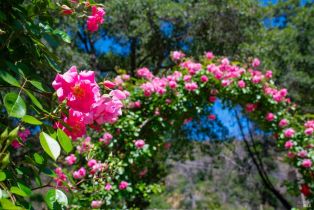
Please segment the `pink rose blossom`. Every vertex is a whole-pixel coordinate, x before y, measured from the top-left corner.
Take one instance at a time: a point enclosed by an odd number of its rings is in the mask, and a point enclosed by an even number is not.
[[[77,159],[75,155],[73,154],[70,155],[65,158],[65,159],[68,165],[73,165],[76,161]]]
[[[289,140],[290,141],[286,141],[284,146],[285,146],[286,149],[291,149],[294,145],[293,141]]]
[[[148,68],[144,67],[137,70],[137,76],[144,78],[148,80],[154,79],[153,78],[154,76],[153,75]]]
[[[108,145],[112,139],[113,137],[110,133],[106,132],[103,136],[103,137],[99,139],[99,142],[102,142],[106,145]]]
[[[105,11],[101,8],[100,7],[92,6],[92,16],[88,16],[87,21],[87,29],[92,32],[93,32],[97,31],[100,25],[103,24],[104,20]]]
[[[67,105],[77,111],[88,113],[91,109],[91,105],[97,100],[100,95],[99,88],[98,84],[95,81],[95,77],[94,72],[90,71],[83,71],[78,74],[76,67],[72,66],[68,71],[63,74],[58,74],[52,84],[53,88],[56,90],[59,101],[67,100]]]
[[[239,80],[241,81],[238,81],[238,86],[241,88],[245,88],[246,85],[244,81],[243,80]]]
[[[85,177],[86,173],[86,171],[84,167],[82,167],[78,170],[73,172],[73,178],[76,179],[83,179],[81,178]]]
[[[255,110],[257,107],[257,105],[256,104],[248,103],[247,105],[246,103],[246,108],[245,108],[248,113],[255,111]]]
[[[314,129],[311,127],[309,128],[308,128],[304,131],[305,135],[309,136],[313,134]]]
[[[281,119],[279,123],[280,128],[281,127],[284,127],[288,125],[288,120],[286,119]]]
[[[272,72],[273,71],[269,70],[265,73],[265,77],[268,79],[272,78]]]
[[[198,87],[197,83],[193,82],[189,82],[191,83],[185,83],[185,89],[189,91],[195,91]]]
[[[252,62],[252,66],[255,68],[259,66],[260,64],[260,60],[258,58],[254,58]]]
[[[112,185],[108,183],[107,183],[105,187],[106,192],[107,191],[110,191],[112,189]]]
[[[301,150],[303,151],[298,152],[298,156],[302,158],[308,157],[307,156],[307,151],[305,150]]]
[[[184,81],[186,82],[190,82],[192,77],[191,75],[185,75],[183,78]]]
[[[134,104],[135,108],[140,108],[141,106],[141,101],[135,101]]]
[[[310,159],[306,159],[302,161],[302,166],[305,168],[310,168],[312,165],[312,161]]]
[[[94,159],[90,159],[92,160],[89,160],[87,164],[89,168],[91,168],[98,162]]]
[[[105,88],[109,88],[110,89],[114,88],[116,85],[115,83],[107,80],[106,81],[105,80],[103,84]]]
[[[144,147],[145,143],[145,141],[143,140],[136,140],[134,144],[137,149],[142,149]]]
[[[211,52],[206,52],[205,55],[205,57],[209,60],[213,59],[215,57],[213,53]]]
[[[61,187],[63,184],[63,182],[65,182],[67,178],[65,174],[63,173],[61,168],[59,167],[54,170],[57,176],[57,178],[54,178],[55,183],[56,181],[57,187]]]
[[[177,87],[177,83],[175,81],[171,81],[169,82],[169,86],[171,89],[175,89]]]
[[[290,138],[294,136],[295,134],[295,133],[294,129],[290,128],[289,128],[285,130],[284,131],[284,135],[286,138]]]
[[[173,61],[178,61],[185,57],[185,54],[183,52],[179,51],[174,51],[171,53],[171,57]]]
[[[93,200],[91,203],[91,207],[94,209],[100,208],[102,206],[103,202],[100,200]]]
[[[202,75],[200,79],[201,79],[201,82],[206,83],[208,81],[208,77],[206,75]]]
[[[119,189],[122,190],[126,189],[128,186],[129,185],[128,182],[124,181],[121,181],[119,185]]]
[[[275,119],[275,115],[272,113],[267,113],[267,114],[265,118],[266,120],[270,122],[274,120]]]
[[[100,125],[106,123],[114,123],[122,113],[121,109],[123,106],[122,102],[116,97],[111,98],[108,96],[103,95],[97,102],[93,104],[93,108],[92,112],[94,120]]]

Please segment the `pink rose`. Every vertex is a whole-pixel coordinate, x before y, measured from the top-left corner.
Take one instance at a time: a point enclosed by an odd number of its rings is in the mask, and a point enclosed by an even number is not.
[[[281,127],[284,127],[288,125],[288,120],[286,119],[281,119],[279,123],[280,128]]]
[[[70,155],[65,158],[65,159],[68,165],[73,165],[76,161],[77,159],[75,155],[73,154]]]
[[[208,77],[206,75],[202,75],[200,79],[201,79],[201,82],[206,83],[208,81]]]
[[[102,206],[103,202],[99,200],[93,200],[91,203],[91,207],[95,209],[98,208],[100,208]]]
[[[205,57],[209,60],[213,59],[215,57],[213,53],[211,52],[206,52],[205,55]]]
[[[241,81],[238,81],[238,86],[241,88],[245,88],[246,84],[243,80],[239,80]]]
[[[310,159],[306,159],[302,161],[302,166],[305,168],[310,168],[312,165],[312,161]]]
[[[308,128],[304,131],[305,135],[309,136],[313,134],[314,129],[310,127],[311,128]]]
[[[294,136],[295,134],[295,133],[294,129],[290,128],[289,128],[285,130],[284,131],[284,135],[286,138],[290,138]]]
[[[128,186],[129,185],[128,182],[124,181],[121,181],[119,185],[119,189],[122,190],[126,189]]]
[[[105,187],[106,192],[107,191],[110,191],[112,189],[112,185],[108,183],[107,183]]]
[[[260,60],[258,58],[254,58],[252,62],[252,66],[255,68],[259,66],[260,64]]]
[[[145,141],[143,140],[136,140],[135,143],[134,143],[137,149],[142,149],[144,147],[145,143]]]
[[[291,149],[294,145],[293,141],[289,140],[290,141],[286,141],[285,145],[284,145],[286,149]]]
[[[275,115],[272,113],[267,113],[267,114],[265,118],[266,120],[270,122],[274,120],[275,119]]]

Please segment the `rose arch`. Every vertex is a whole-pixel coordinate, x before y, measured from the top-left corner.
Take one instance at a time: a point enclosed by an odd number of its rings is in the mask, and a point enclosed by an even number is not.
[[[249,64],[244,64],[224,58],[216,57],[209,51],[197,61],[187,57],[180,50],[171,53],[172,60],[176,65],[155,75],[146,67],[138,69],[135,79],[126,74],[119,75],[112,80],[105,80],[97,85],[93,71],[83,71],[79,73],[75,66],[63,74],[58,74],[53,83],[59,102],[60,120],[56,121],[55,126],[58,130],[58,135],[69,135],[77,149],[67,156],[55,171],[54,178],[59,189],[67,190],[72,196],[72,207],[115,208],[128,208],[144,205],[150,194],[160,191],[158,183],[162,169],[158,167],[157,161],[163,161],[166,157],[165,152],[171,143],[165,139],[168,132],[181,128],[183,123],[204,111],[204,106],[211,106],[218,98],[232,106],[242,105],[245,114],[263,130],[271,133],[278,149],[286,153],[285,161],[296,168],[301,177],[297,182],[297,190],[304,194],[310,203],[314,205],[313,188],[313,137],[314,121],[298,115],[296,105],[289,100],[287,90],[276,87],[272,79],[272,71],[261,68],[259,59],[252,59]],[[286,208],[290,207],[275,189],[271,189]],[[211,113],[207,113],[209,118],[215,118]],[[101,95],[102,90],[105,94]]]

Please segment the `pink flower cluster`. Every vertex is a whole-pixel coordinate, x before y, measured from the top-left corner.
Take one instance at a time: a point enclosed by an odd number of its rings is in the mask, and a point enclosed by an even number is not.
[[[92,15],[87,17],[87,29],[92,32],[94,32],[98,30],[100,25],[103,24],[104,20],[104,17],[105,13],[104,9],[100,7],[92,6]]]
[[[70,155],[65,158],[65,159],[68,165],[73,165],[76,161],[77,159],[75,155],[73,154]]]
[[[188,60],[189,61],[186,61],[180,64],[181,67],[184,68],[188,70],[190,75],[195,75],[196,73],[202,69],[202,65],[200,63],[196,63],[192,61]]]
[[[81,179],[85,177],[86,175],[86,169],[83,167],[82,167],[78,170],[73,172],[73,178],[76,179]]]
[[[63,173],[61,168],[59,167],[54,170],[57,176],[58,177],[54,179],[57,185],[57,187],[59,187],[63,186],[63,182],[65,182],[67,178],[65,174]]]
[[[313,134],[314,130],[314,120],[310,120],[308,121],[304,124],[305,128],[306,128],[304,132],[307,136],[311,136]]]
[[[18,136],[22,141],[24,144],[27,140],[27,138],[30,134],[30,130],[28,129],[23,130],[25,131],[18,131]],[[17,149],[21,147],[22,145],[18,140],[14,139],[11,144],[11,146],[15,149]]]
[[[179,61],[185,57],[185,54],[183,52],[179,51],[173,51],[171,54],[171,59],[174,61]]]
[[[215,78],[221,80],[223,86],[228,86],[232,83],[232,79],[237,78],[239,78],[245,71],[245,69],[239,67],[234,65],[230,65],[229,59],[225,58],[221,60],[221,65],[217,66],[216,64],[211,64],[207,66],[207,71],[213,74]],[[245,87],[245,83],[244,83],[240,85]]]
[[[95,73],[92,71],[83,71],[79,73],[74,65],[68,71],[63,74],[58,74],[52,84],[53,88],[56,90],[58,98],[60,102],[66,100],[66,103],[69,108],[69,116],[63,116],[63,121],[72,129],[68,129],[60,123],[56,123],[56,127],[63,129],[74,140],[82,136],[86,133],[86,125],[91,125],[96,122],[99,125],[106,123],[114,123],[122,113],[121,109],[123,105],[122,100],[126,99],[126,95],[123,91],[117,90],[113,90],[107,95],[101,95],[99,86],[95,81]]]
[[[154,76],[148,68],[144,67],[139,69],[138,68],[137,73],[136,71],[138,77],[140,77],[144,78],[148,80],[150,80],[154,78]]]
[[[104,133],[103,137],[99,139],[99,142],[101,142],[105,144],[106,145],[110,144],[110,140],[111,141],[113,137],[110,133],[106,132],[107,133]]]
[[[268,95],[272,96],[273,100],[277,102],[287,101],[287,98],[286,98],[288,91],[287,93],[287,89],[283,88],[285,89],[277,90],[277,89],[266,86],[264,88],[264,93]]]

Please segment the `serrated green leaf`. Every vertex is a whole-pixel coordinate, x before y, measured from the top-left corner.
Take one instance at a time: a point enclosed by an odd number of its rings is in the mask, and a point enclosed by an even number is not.
[[[59,129],[58,128],[57,133],[58,139],[61,145],[64,150],[64,151],[68,153],[72,151],[73,148],[71,140],[63,130]]]
[[[50,136],[46,133],[45,132],[41,132],[40,135],[40,142],[44,150],[51,158],[55,160],[59,157],[61,150],[60,146],[57,141]]]
[[[23,122],[34,125],[40,125],[43,123],[34,117],[29,115],[25,115],[22,119]]]
[[[4,105],[7,111],[9,116],[18,118],[22,118],[26,113],[26,106],[24,101],[21,97],[21,96],[16,93],[12,92],[8,93],[7,93],[4,98]]]
[[[20,87],[20,85],[18,81],[11,75],[7,72],[3,71],[0,71],[0,78],[4,80],[6,82],[12,85],[12,86],[19,87]]]

